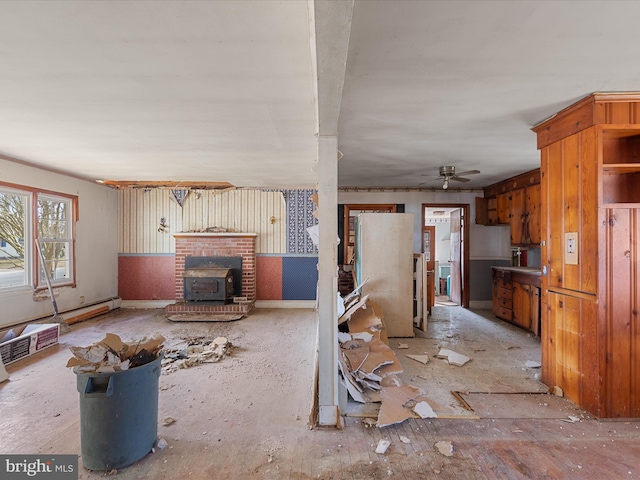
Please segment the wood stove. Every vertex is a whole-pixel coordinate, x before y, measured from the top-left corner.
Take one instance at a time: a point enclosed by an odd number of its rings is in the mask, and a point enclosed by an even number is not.
[[[236,277],[241,280],[241,258],[233,257],[185,257],[184,282],[184,299],[188,302],[213,302],[224,304],[232,302],[238,287]]]

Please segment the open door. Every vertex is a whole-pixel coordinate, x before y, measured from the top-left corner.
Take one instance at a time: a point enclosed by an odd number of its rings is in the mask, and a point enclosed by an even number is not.
[[[462,304],[462,270],[461,251],[462,243],[461,239],[462,227],[462,217],[460,208],[450,212],[450,248],[451,252],[450,289],[450,297],[451,301],[460,305]]]
[[[469,205],[457,203],[433,203],[422,205],[422,221],[423,231],[433,223],[437,225],[443,223],[448,225],[447,245],[437,243],[435,260],[439,260],[450,267],[450,271],[444,273],[444,278],[450,274],[449,294],[450,300],[465,308],[469,308],[469,273],[468,269],[469,261],[469,230],[466,223],[469,217]],[[438,214],[446,215],[447,219],[442,221],[435,220]],[[447,255],[443,256],[443,251],[438,249],[445,246]],[[443,265],[440,265],[439,275],[443,275],[442,270]],[[436,231],[440,232],[441,227],[437,226]]]
[[[435,299],[435,226],[423,226],[423,251],[425,258],[426,277],[425,294],[427,305],[428,314],[431,315]]]

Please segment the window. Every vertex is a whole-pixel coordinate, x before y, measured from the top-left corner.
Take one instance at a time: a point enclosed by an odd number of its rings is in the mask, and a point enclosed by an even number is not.
[[[56,286],[74,284],[74,224],[77,207],[77,197],[68,196],[52,192],[41,192],[25,187],[0,185],[0,291],[24,287],[45,287],[47,278]]]

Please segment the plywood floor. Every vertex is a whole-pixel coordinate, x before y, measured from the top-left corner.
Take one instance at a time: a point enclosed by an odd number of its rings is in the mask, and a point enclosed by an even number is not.
[[[260,310],[248,318],[232,323],[170,323],[159,310],[120,310],[77,325],[61,337],[61,344],[8,367],[12,379],[0,385],[0,453],[80,453],[79,400],[74,372],[65,368],[69,345],[87,345],[102,338],[106,332],[115,332],[127,340],[158,332],[166,336],[168,347],[179,345],[185,336],[225,336],[236,346],[233,355],[219,362],[160,376],[159,419],[174,417],[176,424],[158,427],[159,434],[169,445],[109,477],[131,479],[423,479],[527,479],[546,478],[561,479],[640,478],[640,421],[599,421],[585,414],[574,424],[558,418],[525,418],[516,411],[506,418],[408,420],[402,424],[381,429],[366,428],[360,417],[346,416],[344,430],[308,430],[307,421],[311,403],[314,352],[317,327],[315,313],[309,310]],[[427,332],[413,339],[392,339],[392,343],[410,343],[410,349],[395,350],[405,368],[402,380],[420,387],[457,412],[459,405],[448,390],[507,392],[545,390],[534,370],[525,368],[522,363],[539,353],[538,339],[495,319],[487,312],[473,312],[456,307],[436,307]],[[427,366],[403,357],[403,352],[433,354],[442,346],[474,357],[468,365],[454,368],[434,358]],[[453,455],[447,458],[433,447],[439,440],[453,443]],[[391,440],[390,448],[384,456],[373,452],[380,438]],[[80,479],[105,478],[105,472],[90,472],[80,465]]]

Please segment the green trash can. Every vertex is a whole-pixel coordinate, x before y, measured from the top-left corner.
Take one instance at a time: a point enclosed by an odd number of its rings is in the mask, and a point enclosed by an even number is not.
[[[148,454],[152,449],[157,438],[159,377],[161,372],[162,355],[149,363],[123,371],[111,373],[77,373],[77,388],[80,395],[81,455],[83,465],[90,470],[109,470],[122,468],[134,463]]]

